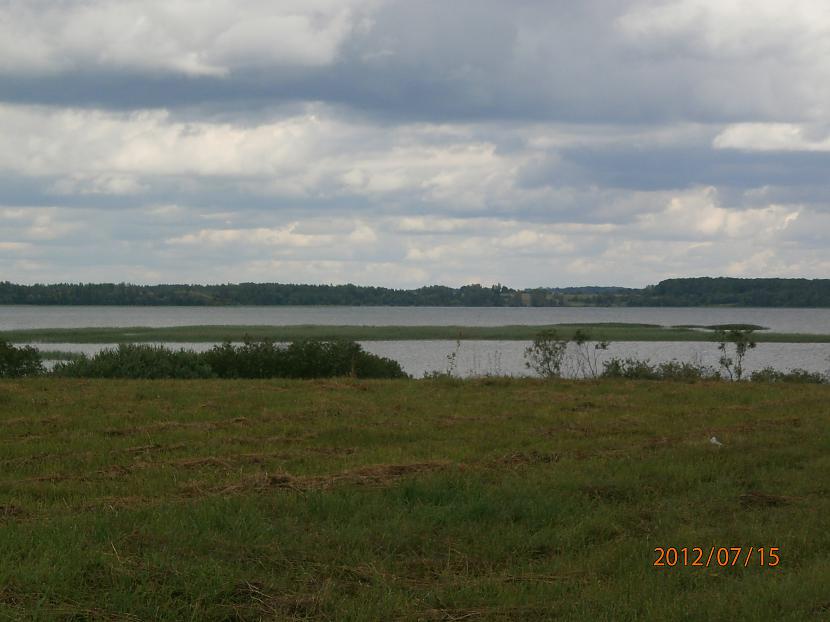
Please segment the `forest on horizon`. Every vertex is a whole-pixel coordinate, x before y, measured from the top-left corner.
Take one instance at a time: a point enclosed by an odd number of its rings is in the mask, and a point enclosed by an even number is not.
[[[668,279],[641,289],[633,288],[588,286],[582,287],[515,289],[503,285],[485,286],[474,284],[456,288],[434,285],[409,290],[357,285],[323,285],[259,283],[220,284],[214,285],[182,284],[137,285],[124,283],[70,283],[23,285],[0,281],[0,305],[212,306],[292,306],[315,305],[348,306],[454,306],[485,307],[640,306],[826,307],[830,307],[830,279],[810,279],[698,277]]]

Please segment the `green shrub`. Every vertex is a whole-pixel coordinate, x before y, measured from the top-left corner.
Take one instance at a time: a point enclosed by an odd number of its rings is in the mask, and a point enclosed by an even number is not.
[[[403,370],[398,362],[389,358],[376,355],[366,352],[361,349],[356,355],[353,364],[353,369],[356,377],[361,378],[408,378],[409,376]]]
[[[684,361],[679,361],[675,359],[661,363],[657,366],[657,372],[660,379],[667,380],[695,381],[696,380],[720,380],[721,377],[717,369],[710,366]]]
[[[778,371],[771,367],[766,367],[752,373],[749,379],[753,382],[764,382],[768,383],[783,382],[813,384],[824,384],[828,383],[828,376],[817,372],[812,372],[799,368],[791,370],[787,372]]]
[[[290,343],[282,352],[282,364],[274,368],[281,370],[280,376],[294,378],[307,378],[349,376],[361,378],[402,378],[407,376],[396,361],[368,353],[356,342],[344,340],[326,341],[304,340]]]
[[[259,378],[282,377],[288,376],[288,362],[285,356],[285,349],[271,341],[256,341],[246,338],[243,344],[237,346],[227,341],[202,354],[203,360],[219,378]]]
[[[185,350],[173,351],[161,346],[128,344],[120,344],[114,349],[104,349],[91,357],[85,356],[75,360],[56,365],[53,371],[54,375],[72,377],[154,379],[182,378],[187,379],[215,377],[213,371],[198,353]]]
[[[603,368],[602,377],[617,378],[642,379],[648,379],[650,380],[659,379],[657,368],[647,360],[644,361],[632,358],[619,359],[615,357],[603,363]]]
[[[683,361],[672,360],[657,364],[653,364],[649,361],[632,358],[621,359],[613,358],[603,363],[603,377],[654,380],[673,380],[688,381],[721,379],[718,371],[711,367]]]
[[[358,343],[346,341],[302,341],[283,346],[269,341],[255,341],[248,339],[242,344],[236,346],[227,341],[202,354],[185,350],[173,351],[160,346],[120,344],[116,349],[105,349],[91,357],[84,356],[72,361],[58,364],[52,373],[59,376],[80,377],[153,379],[164,378],[272,378],[276,377],[299,378],[312,378],[342,376],[352,376],[362,378],[398,378],[407,377],[397,362],[365,352]]]
[[[742,380],[744,369],[744,360],[748,350],[755,348],[757,344],[753,335],[754,331],[751,327],[747,329],[735,328],[721,328],[716,330],[715,337],[719,343],[718,348],[723,354],[719,359],[719,364],[730,380]],[[734,351],[734,355],[728,356],[729,346],[726,344],[732,344]]]
[[[38,375],[44,373],[44,369],[39,351],[35,348],[30,346],[16,347],[5,341],[0,340],[0,377],[12,378]]]
[[[556,330],[544,330],[537,335],[530,346],[525,349],[524,355],[526,360],[525,365],[528,369],[532,369],[535,373],[544,378],[553,378],[560,377],[564,358],[567,350],[568,340],[560,337]]]

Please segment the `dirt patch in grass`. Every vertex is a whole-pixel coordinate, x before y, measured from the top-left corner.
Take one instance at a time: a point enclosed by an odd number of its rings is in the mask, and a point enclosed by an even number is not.
[[[213,491],[219,494],[225,495],[279,488],[289,489],[299,491],[329,489],[338,485],[385,486],[407,476],[450,469],[453,463],[436,461],[405,464],[373,465],[329,475],[309,476],[294,476],[287,473],[272,474],[262,473],[232,485],[223,487]]]
[[[581,492],[594,501],[607,502],[622,502],[630,499],[632,495],[631,492],[617,486],[609,485],[591,485],[580,487]]]
[[[555,452],[551,453],[546,453],[535,451],[529,452],[522,452],[507,454],[489,463],[490,466],[514,466],[534,464],[548,464],[557,462],[561,459],[561,454]]]
[[[188,459],[165,463],[167,464],[181,468],[199,468],[208,466],[211,467],[219,467],[227,469],[233,468],[229,462],[213,456],[209,457]]]
[[[13,505],[0,505],[0,520],[8,518],[16,518],[25,516],[26,514],[25,510],[17,506]]]
[[[433,609],[427,609],[420,613],[417,619],[432,622],[444,622],[490,620],[498,621],[503,620],[550,620],[552,612],[550,607],[528,606],[526,607],[498,607],[476,608]]]
[[[799,502],[803,500],[801,497],[770,494],[758,491],[750,491],[750,492],[740,495],[739,499],[742,506],[747,507],[777,507],[791,505]]]
[[[19,425],[43,425],[50,426],[55,424],[64,422],[66,420],[64,417],[56,416],[50,416],[48,417],[18,417],[6,420],[2,422],[4,426]]]
[[[230,595],[230,599],[233,603],[230,607],[238,619],[248,619],[248,615],[253,614],[260,617],[264,615],[271,619],[305,619],[320,612],[320,600],[317,596],[302,594],[277,594],[277,590],[270,589],[261,583],[245,581],[235,586]]]
[[[249,420],[245,417],[239,417],[226,421],[183,422],[175,421],[165,421],[146,426],[127,428],[111,428],[101,431],[108,436],[126,436],[156,432],[160,432],[175,429],[195,429],[199,430],[216,429],[222,429],[237,426],[245,426],[249,424]]]
[[[127,454],[141,454],[158,449],[171,449],[170,447],[166,448],[158,443],[154,443],[151,445],[140,445],[137,447],[129,447],[119,450]],[[184,445],[179,445],[179,447],[184,447]]]
[[[739,423],[733,425],[714,428],[710,428],[713,432],[725,434],[726,433],[738,433],[753,432],[763,430],[774,430],[784,428],[799,428],[802,424],[800,417],[791,417],[783,419],[755,419],[751,421]]]

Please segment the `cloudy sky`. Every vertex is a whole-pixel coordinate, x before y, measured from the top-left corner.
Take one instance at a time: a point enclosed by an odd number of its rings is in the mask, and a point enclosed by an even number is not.
[[[401,287],[501,282],[512,286],[643,285],[668,277],[709,275],[827,277],[830,273],[830,14],[826,0],[333,0],[0,0],[0,279],[23,283],[68,281],[201,282],[261,281],[370,284]]]

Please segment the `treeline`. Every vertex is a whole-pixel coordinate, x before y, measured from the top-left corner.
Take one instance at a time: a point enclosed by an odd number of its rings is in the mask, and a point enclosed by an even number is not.
[[[755,278],[753,279],[700,277],[702,278],[682,278],[665,280],[653,286],[647,287],[638,294],[631,296],[627,304],[639,306],[725,306],[748,307],[830,307],[830,279],[811,279]]]
[[[475,284],[454,288],[437,285],[408,290],[351,285],[317,285],[262,283],[207,285],[166,284],[156,285],[66,283],[27,285],[0,282],[0,304],[59,305],[198,306],[287,306],[291,305],[492,307],[629,306],[830,307],[830,279],[783,279],[773,278],[753,279],[701,277],[670,279],[642,289],[615,287],[587,287],[514,289],[501,285],[487,287]]]
[[[830,279],[741,278],[723,277],[670,278],[641,289],[583,287],[541,290],[531,290],[530,306],[570,306],[693,307],[716,306],[741,307],[830,307]]]
[[[249,283],[214,285],[153,285],[68,283],[30,286],[0,282],[0,304],[60,305],[223,306],[246,305],[259,306],[320,305],[355,306],[522,306],[522,299],[518,292],[500,285],[489,287],[470,285],[457,288],[432,286],[409,290],[350,285],[313,285],[266,283]]]

